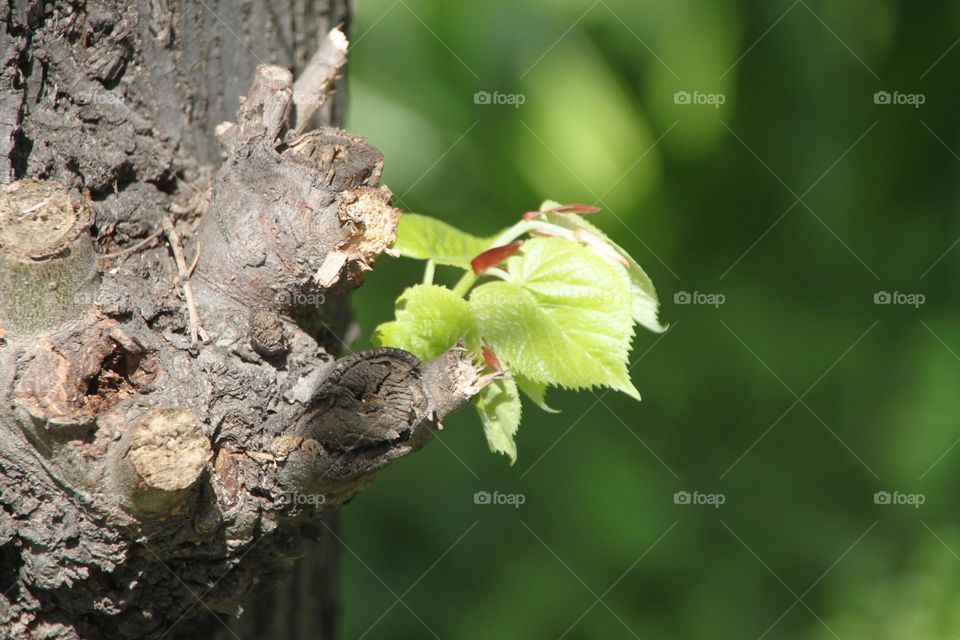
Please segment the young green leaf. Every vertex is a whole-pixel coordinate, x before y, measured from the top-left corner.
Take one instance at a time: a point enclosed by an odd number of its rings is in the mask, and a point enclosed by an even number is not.
[[[551,407],[547,404],[545,399],[547,384],[535,382],[519,374],[514,374],[513,377],[519,389],[537,406],[542,410],[549,413],[560,413],[560,411]]]
[[[630,380],[627,365],[634,322],[655,331],[664,331],[657,318],[657,299],[653,285],[634,259],[582,216],[599,211],[594,205],[547,202],[536,212],[527,212],[519,222],[495,236],[481,238],[460,231],[443,222],[410,213],[402,219],[395,247],[402,255],[428,261],[423,284],[407,289],[398,299],[396,319],[378,326],[374,338],[376,344],[406,349],[425,360],[437,356],[463,337],[481,356],[496,376],[474,399],[490,448],[516,459],[515,436],[521,416],[520,390],[544,411],[555,412],[544,401],[548,385],[578,389],[604,385],[640,399]],[[466,271],[452,291],[432,284],[434,264],[456,266]],[[497,280],[476,286],[478,277]]]
[[[403,349],[412,353],[422,360],[432,359],[451,347],[459,338],[471,336],[475,330],[474,318],[469,304],[446,288],[438,285],[416,285],[405,290],[397,300],[396,320],[382,324],[376,329],[373,338],[373,344]]]
[[[626,366],[633,330],[630,284],[625,271],[574,241],[561,238],[535,238],[525,243],[520,253],[506,260],[506,271],[512,280],[485,284],[474,289],[470,296],[470,306],[476,317],[478,335],[494,348],[508,370],[537,383],[577,389],[606,385],[639,399],[639,395],[630,381]]]
[[[470,269],[470,263],[473,258],[490,248],[494,238],[481,238],[462,231],[437,219],[421,215],[407,213],[402,216],[398,226],[397,237],[394,247],[403,256],[423,260],[432,260],[437,264]]]
[[[522,409],[516,383],[510,378],[494,381],[481,391],[473,401],[484,426],[485,435],[491,451],[503,453],[510,457],[511,465],[516,461],[517,451],[514,437],[518,429],[521,418]]]
[[[625,259],[627,264],[625,268],[630,280],[632,299],[632,313],[635,321],[642,326],[654,332],[663,332],[666,328],[660,324],[658,318],[658,299],[653,283],[637,262],[621,247],[615,243],[600,229],[579,215],[554,211],[561,205],[552,201],[545,201],[541,207],[548,222],[574,231],[585,230],[604,241]],[[598,252],[605,257],[604,252]]]

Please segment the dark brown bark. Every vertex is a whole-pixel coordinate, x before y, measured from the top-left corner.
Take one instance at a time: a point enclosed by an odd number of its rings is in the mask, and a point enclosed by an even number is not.
[[[344,93],[331,79],[343,53],[320,46],[331,27],[347,24],[346,0],[308,0],[180,3],[174,0],[23,2],[0,8],[4,66],[0,99],[0,318],[0,636],[15,638],[153,638],[236,633],[240,637],[330,638],[336,626],[336,508],[364,490],[384,467],[425,445],[441,419],[465,404],[481,383],[473,357],[457,347],[427,364],[402,351],[385,349],[344,356],[344,337],[352,332],[345,298],[393,239],[399,214],[379,180],[383,158],[361,138],[315,124],[340,122]],[[248,615],[235,619],[257,588],[262,592]]]

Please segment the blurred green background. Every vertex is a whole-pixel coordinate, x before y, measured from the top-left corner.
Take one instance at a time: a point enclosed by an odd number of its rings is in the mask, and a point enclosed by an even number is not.
[[[960,636],[960,529],[958,525],[960,330],[958,323],[960,108],[960,3],[877,0],[597,0],[524,0],[457,3],[446,0],[359,0],[352,38],[349,129],[367,136],[386,155],[385,180],[405,210],[431,214],[480,235],[492,233],[546,198],[599,204],[604,210],[594,220],[640,260],[658,287],[667,334],[636,337],[632,373],[643,403],[615,394],[550,392],[558,416],[525,405],[516,466],[487,451],[480,422],[469,409],[450,421],[437,443],[384,473],[371,490],[343,510],[345,638],[955,638]],[[423,264],[384,257],[353,299],[365,346],[403,288],[420,280]],[[477,490],[525,496],[521,507],[474,504]],[[724,496],[722,506],[674,503],[681,492]],[[478,91],[523,96],[523,105],[476,103]],[[876,504],[879,493],[923,504]],[[878,292],[889,292],[893,304],[875,304]]]

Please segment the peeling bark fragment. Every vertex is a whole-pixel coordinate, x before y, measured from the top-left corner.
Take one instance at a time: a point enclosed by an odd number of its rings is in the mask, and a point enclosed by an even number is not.
[[[345,205],[340,213],[341,220],[351,224],[353,233],[343,245],[336,250],[345,253],[349,262],[358,264],[370,269],[376,257],[396,241],[396,230],[400,217],[400,210],[384,205],[392,195],[384,188],[376,189],[361,187],[347,192],[342,196],[342,201]]]

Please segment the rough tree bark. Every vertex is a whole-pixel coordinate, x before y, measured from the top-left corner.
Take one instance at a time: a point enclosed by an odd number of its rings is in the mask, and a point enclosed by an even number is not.
[[[379,180],[383,159],[365,140],[323,125],[340,123],[344,91],[330,92],[346,45],[331,28],[347,28],[348,0],[248,0],[241,2],[154,0],[12,0],[1,7],[3,71],[0,92],[0,530],[0,637],[31,639],[205,637],[331,638],[335,626],[336,508],[364,490],[383,467],[423,446],[445,416],[461,407],[486,382],[472,356],[458,346],[427,364],[402,351],[385,349],[346,355],[351,326],[345,299],[394,238],[399,213]],[[271,585],[248,615],[235,620],[255,588]]]

